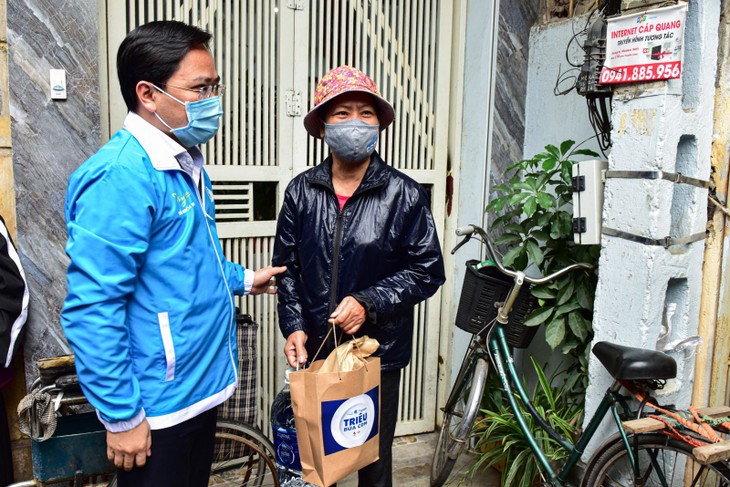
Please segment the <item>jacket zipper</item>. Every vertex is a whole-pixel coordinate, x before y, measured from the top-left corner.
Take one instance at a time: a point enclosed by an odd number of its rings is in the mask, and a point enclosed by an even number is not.
[[[340,260],[341,244],[344,221],[344,209],[338,212],[336,224],[333,254],[333,265],[330,297],[329,310],[331,314],[336,306],[339,275]]]
[[[333,253],[333,262],[331,286],[329,306],[330,313],[334,312],[337,302],[337,291],[339,284],[339,278],[340,256],[342,240],[342,235],[344,223],[344,216],[345,212],[344,208],[338,211],[335,231],[335,235]],[[332,185],[318,180],[316,180],[311,183],[323,186],[327,190],[331,191],[335,199],[335,204],[338,205],[336,194]],[[364,192],[383,185],[382,181],[363,190],[359,188],[353,194],[344,205],[346,208],[351,198]],[[334,345],[337,345],[335,336],[333,339],[335,341]]]
[[[213,251],[216,257],[219,269],[221,272],[222,279],[228,295],[229,307],[230,315],[228,329],[228,347],[230,362],[233,370],[236,383],[239,381],[238,373],[238,368],[234,358],[232,342],[233,330],[233,326],[235,322],[235,303],[232,296],[222,264],[221,257],[218,253],[210,228],[209,218],[204,203],[206,189],[202,172],[200,175],[200,187],[198,190],[197,185],[192,176],[181,168],[173,170],[182,172],[187,179],[191,182],[198,201],[209,238],[212,245]]]

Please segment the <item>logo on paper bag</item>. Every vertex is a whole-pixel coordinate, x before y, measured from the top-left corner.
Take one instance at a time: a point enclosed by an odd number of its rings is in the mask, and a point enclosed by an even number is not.
[[[359,446],[363,444],[378,433],[378,404],[379,390],[377,386],[368,392],[352,398],[340,400],[325,401],[321,402],[324,451],[326,456],[343,450]]]

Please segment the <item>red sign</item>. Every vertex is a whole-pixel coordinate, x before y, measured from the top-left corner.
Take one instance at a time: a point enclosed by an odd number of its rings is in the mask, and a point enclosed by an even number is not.
[[[678,78],[681,76],[683,35],[687,9],[687,3],[677,5],[611,19],[607,23],[606,58],[598,83],[607,84],[645,82]]]

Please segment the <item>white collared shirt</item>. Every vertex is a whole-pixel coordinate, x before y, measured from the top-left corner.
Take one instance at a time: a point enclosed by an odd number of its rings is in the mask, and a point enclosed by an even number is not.
[[[200,200],[201,207],[207,218],[214,220],[212,216],[208,216],[205,202],[206,198],[201,193],[203,186],[202,178],[204,159],[202,154],[197,146],[187,149],[172,138],[134,112],[129,111],[124,122],[124,128],[134,136],[147,154],[154,168],[158,170],[182,170],[190,175],[196,186],[198,199]],[[245,293],[249,293],[253,285],[254,277],[254,271],[250,269],[244,269]]]
[[[172,169],[181,169],[192,177],[197,189],[199,198],[203,201],[200,197],[202,182],[202,173],[204,161],[202,154],[197,146],[187,149],[172,138],[134,112],[129,111],[124,121],[124,126],[139,142],[149,157],[154,167],[159,170]]]

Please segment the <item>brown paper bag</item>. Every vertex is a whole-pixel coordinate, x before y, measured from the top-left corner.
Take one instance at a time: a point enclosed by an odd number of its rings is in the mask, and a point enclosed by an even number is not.
[[[369,464],[379,459],[380,361],[379,357],[368,357],[365,365],[356,370],[318,373],[325,361],[317,360],[308,368],[290,374],[290,390],[304,481],[323,487],[328,486]]]
[[[326,373],[340,371],[352,371],[357,369],[366,364],[366,358],[373,354],[379,347],[379,341],[366,335],[361,337],[350,340],[336,347],[325,360],[318,373]]]

